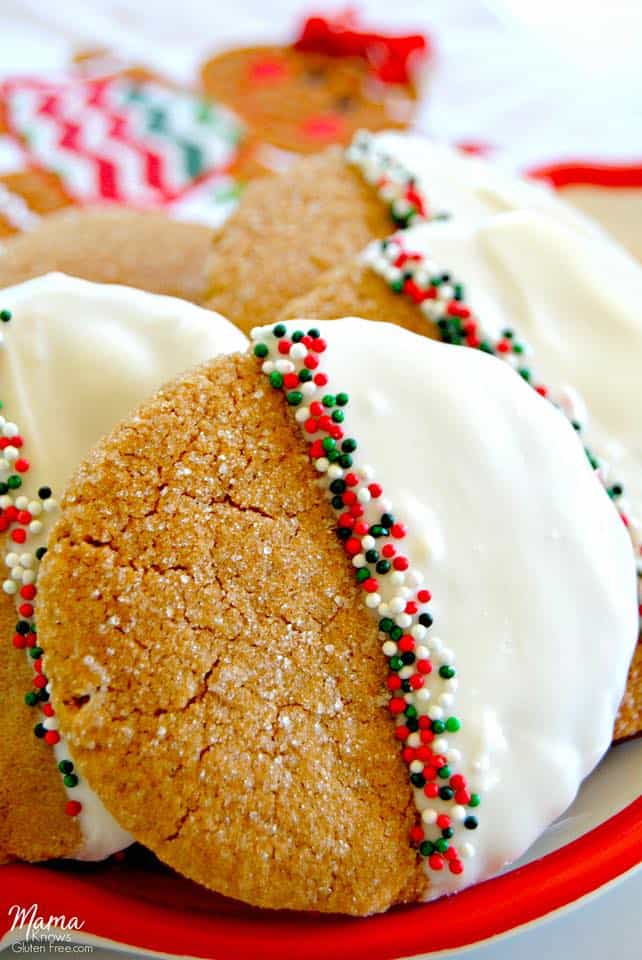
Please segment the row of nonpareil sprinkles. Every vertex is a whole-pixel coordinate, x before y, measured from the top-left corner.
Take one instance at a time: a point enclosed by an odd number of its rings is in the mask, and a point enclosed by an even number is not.
[[[34,735],[53,747],[61,741],[54,709],[50,702],[50,687],[42,665],[43,649],[39,646],[35,618],[38,566],[46,551],[44,546],[35,547],[34,541],[41,540],[45,527],[44,521],[55,512],[57,505],[48,486],[40,486],[36,498],[31,499],[20,492],[26,475],[32,467],[23,454],[24,441],[18,426],[0,414],[0,531],[6,538],[4,561],[9,573],[2,583],[3,592],[15,600],[18,618],[12,640],[14,648],[25,650],[34,671],[32,688],[25,695],[26,706],[41,708],[42,718],[35,724]],[[79,783],[72,760],[63,759],[57,764],[65,786],[72,789]],[[75,800],[68,800],[64,808],[69,816],[76,816],[81,811],[81,804]],[[9,310],[0,310],[0,321],[6,325],[13,317]]]
[[[521,377],[541,395],[553,402],[567,417],[581,437],[584,431],[579,404],[573,391],[565,390],[556,395],[537,379],[530,363],[532,349],[511,329],[505,329],[497,334],[486,328],[483,321],[467,303],[464,285],[424,254],[407,250],[403,233],[397,233],[386,240],[373,242],[365,251],[365,259],[369,266],[383,278],[393,292],[405,295],[415,303],[426,319],[436,325],[443,342],[471,347],[498,357],[511,365]],[[586,455],[616,507],[631,537],[637,564],[639,609],[642,629],[642,520],[633,515],[631,505],[625,497],[623,485],[611,476],[611,468],[604,458],[599,458],[585,445]]]
[[[288,331],[283,323],[252,331],[253,350],[273,388],[283,392],[309,445],[308,452],[337,516],[336,532],[353,567],[367,607],[378,617],[383,653],[388,661],[389,710],[396,723],[395,731],[417,800],[418,818],[409,838],[433,871],[448,869],[454,874],[463,873],[462,857],[474,855],[474,847],[464,839],[456,846],[456,834],[476,829],[479,822],[472,811],[481,801],[456,768],[462,756],[449,742],[460,728],[460,721],[452,712],[458,683],[453,654],[432,631],[433,616],[429,610],[431,593],[423,584],[422,572],[413,569],[401,546],[407,530],[391,511],[392,507],[370,466],[354,463],[358,442],[345,432],[349,394],[335,391],[321,367],[326,344],[316,329]]]
[[[346,151],[347,162],[359,169],[367,183],[375,186],[381,199],[387,204],[394,226],[404,229],[425,220],[436,218],[435,214],[431,212],[426,199],[419,190],[415,178],[401,163],[378,147],[375,138],[366,131],[359,131]],[[442,213],[439,218],[444,218]]]

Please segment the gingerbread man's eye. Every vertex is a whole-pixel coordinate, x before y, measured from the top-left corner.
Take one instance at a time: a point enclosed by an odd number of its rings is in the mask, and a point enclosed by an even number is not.
[[[317,65],[319,66],[310,66],[306,67],[304,74],[305,79],[308,83],[316,85],[323,83],[326,78],[326,71],[323,66]]]
[[[349,95],[342,95],[335,98],[334,107],[338,112],[346,113],[352,110],[355,105],[355,98]]]

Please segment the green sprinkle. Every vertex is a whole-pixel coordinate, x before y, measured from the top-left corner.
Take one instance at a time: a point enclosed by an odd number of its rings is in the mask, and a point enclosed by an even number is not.
[[[395,625],[390,631],[390,636],[392,640],[396,642],[403,636],[403,632],[402,628]]]
[[[295,344],[296,343],[301,341],[304,335],[304,332],[300,330],[296,330],[292,335],[292,340]]]
[[[43,649],[37,646],[36,646],[29,649],[29,654],[32,659],[39,659],[43,654]]]
[[[46,486],[43,486],[38,489],[38,497],[42,500],[49,499],[52,495],[52,491],[50,487]]]
[[[283,385],[283,377],[281,373],[275,371],[269,374],[269,380],[272,387],[276,389],[280,389]]]
[[[520,368],[518,371],[519,375],[527,382],[530,382],[531,378],[531,371],[527,368]]]
[[[67,774],[72,772],[74,768],[73,762],[69,760],[61,760],[58,765],[58,770],[63,774]]]
[[[298,375],[300,382],[304,383],[305,382],[309,382],[313,376],[312,371],[304,367],[300,370]]]
[[[356,576],[357,582],[361,583],[370,577],[370,572],[367,567],[360,567],[357,571]]]
[[[342,442],[341,447],[342,451],[346,453],[350,453],[354,452],[357,448],[357,442],[352,438],[347,438]],[[336,412],[341,412],[340,410]]]
[[[278,323],[273,329],[273,333],[275,337],[280,339],[285,336],[286,332],[286,328],[284,324]]]
[[[320,336],[320,331],[316,328],[310,328],[308,331],[308,336],[312,337],[314,339],[318,339]]]
[[[438,769],[437,773],[439,778],[444,779],[449,779],[451,772],[450,768],[446,765]]]
[[[286,398],[289,405],[293,406],[297,406],[302,402],[303,396],[301,392],[297,390],[293,390],[286,393]]]
[[[338,460],[339,464],[342,468],[347,469],[351,467],[353,463],[352,457],[348,454],[344,454],[339,455]]]
[[[405,710],[405,716],[411,718],[417,718],[417,710],[415,706],[411,704],[408,704]]]
[[[381,559],[376,564],[376,569],[377,573],[381,574],[385,574],[389,572],[391,568],[391,564],[389,560]]]
[[[386,633],[390,633],[393,628],[394,624],[392,619],[388,617],[385,617],[380,620],[378,625],[381,632]]]
[[[448,665],[444,665],[439,668],[439,675],[444,679],[450,679],[454,677],[456,672],[452,666]]]
[[[335,494],[342,494],[346,491],[346,486],[345,482],[341,479],[337,477],[330,485],[330,491]]]
[[[43,546],[44,547],[39,547],[36,551],[36,557],[39,561],[40,560],[44,557],[47,552],[47,548]]]
[[[452,787],[444,786],[439,789],[439,795],[440,799],[447,801],[453,799],[454,795],[454,791]]]
[[[389,666],[392,671],[397,671],[401,669],[404,665],[401,657],[397,656],[392,656],[389,660]]]
[[[424,857],[429,857],[435,852],[435,848],[434,844],[430,841],[425,840],[420,844],[419,849],[420,854]]]
[[[8,487],[11,489],[18,489],[22,484],[22,479],[17,475],[10,475],[7,480]]]
[[[32,691],[28,691],[24,696],[24,701],[27,706],[34,706],[38,701],[38,697],[36,693]]]
[[[9,489],[8,484],[4,482],[0,482],[0,495],[5,495],[7,494]]]
[[[257,343],[254,347],[254,355],[258,358],[262,358],[266,357],[269,351],[267,345],[264,343]]]
[[[448,849],[449,845],[445,839],[440,838],[434,843],[436,850],[440,853],[445,853]]]
[[[37,723],[34,728],[34,733],[36,737],[40,739],[44,738],[46,731],[45,726],[41,723]]]
[[[390,286],[391,291],[394,293],[400,294],[403,290],[404,283],[402,279],[401,278],[391,281]]]
[[[476,829],[478,825],[478,821],[476,817],[471,815],[465,818],[464,822],[464,826],[468,829],[472,830]]]
[[[433,733],[440,734],[444,733],[445,729],[445,723],[441,720],[434,720],[431,724],[431,728]]]
[[[470,800],[468,805],[473,808],[479,806],[481,801],[479,794],[475,793],[471,793]]]
[[[343,423],[345,415],[341,409],[335,409],[332,414],[332,418],[333,422],[338,423]]]
[[[412,773],[410,776],[410,780],[413,785],[418,788],[425,786],[426,780],[422,773]]]
[[[2,309],[0,312],[0,322],[7,323],[12,319],[12,312],[6,309]]]
[[[336,441],[331,437],[328,436],[323,438],[322,442],[322,446],[324,451],[328,452],[336,448]]]
[[[64,775],[63,780],[64,786],[71,788],[77,786],[78,782],[78,777],[75,773],[71,773]]]
[[[322,403],[324,407],[331,408],[336,405],[336,396],[328,394],[322,398]]]
[[[338,406],[344,406],[348,404],[349,400],[349,396],[346,392],[341,392],[336,395],[336,402]]]
[[[461,725],[459,719],[453,716],[446,719],[446,728],[448,732],[457,732],[460,728]]]

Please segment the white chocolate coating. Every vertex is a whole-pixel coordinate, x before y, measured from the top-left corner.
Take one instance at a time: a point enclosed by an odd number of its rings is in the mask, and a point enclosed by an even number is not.
[[[0,292],[0,308],[13,312],[12,321],[1,330],[4,342],[0,354],[3,414],[18,425],[25,441],[24,454],[32,464],[20,492],[32,499],[41,485],[50,486],[59,498],[72,472],[97,440],[168,379],[217,354],[245,349],[246,338],[222,317],[179,300],[122,287],[93,284],[54,273]],[[130,844],[131,839],[112,818],[80,773],[80,784],[68,791],[70,799],[82,802],[79,824],[84,841],[76,859],[99,860]],[[57,760],[71,758],[64,738],[54,748]],[[48,527],[46,523],[40,541],[45,543]],[[31,551],[40,544],[31,538]]]
[[[456,219],[464,217],[468,220],[513,210],[527,209],[545,212],[566,224],[601,237],[604,242],[605,236],[596,225],[559,199],[552,190],[543,184],[521,178],[497,164],[465,153],[443,143],[432,141],[418,134],[384,131],[370,135],[375,147],[391,155],[416,177],[419,189],[428,201],[429,210],[433,213],[446,212]]]
[[[427,256],[466,285],[466,300],[487,330],[496,333],[509,326],[533,348],[529,360],[541,381],[562,394],[570,388],[580,396],[570,400],[580,407],[589,446],[610,465],[610,477],[623,483],[633,525],[642,517],[642,315],[637,307],[642,300],[642,269],[622,250],[591,232],[581,233],[553,217],[530,210],[520,210],[476,221],[422,224],[403,233],[403,247]],[[642,529],[631,529],[634,542],[642,543]]]
[[[386,324],[347,319],[317,325],[328,344],[322,360],[330,392],[348,391],[345,432],[359,441],[354,467],[370,464],[396,515],[409,528],[403,550],[432,593],[435,622],[429,633],[455,654],[458,676],[456,711],[463,727],[441,749],[458,749],[457,769],[482,798],[478,829],[468,835],[476,850],[460,876],[429,870],[432,898],[489,877],[518,857],[572,801],[582,781],[608,748],[637,634],[638,620],[634,564],[629,538],[613,506],[589,466],[581,444],[565,417],[523,382],[505,363],[476,351],[439,344]],[[415,789],[417,808],[448,809]]]

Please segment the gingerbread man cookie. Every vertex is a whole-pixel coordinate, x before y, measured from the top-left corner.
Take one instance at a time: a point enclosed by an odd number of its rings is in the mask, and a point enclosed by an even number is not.
[[[425,339],[391,325],[346,319],[312,326],[296,321],[254,330],[252,352],[214,360],[168,385],[100,443],[72,478],[39,580],[39,629],[56,715],[81,770],[117,820],[168,864],[214,890],[261,906],[368,914],[398,903],[433,898],[483,879],[517,858],[567,805],[608,746],[638,629],[635,571],[629,538],[566,417],[499,359]]]
[[[348,144],[358,129],[380,130],[395,127],[405,127],[410,124],[419,93],[419,68],[426,56],[428,45],[424,36],[391,37],[358,31],[353,25],[314,17],[307,20],[293,46],[261,46],[223,51],[212,58],[201,68],[202,87],[208,96],[230,106],[245,122],[254,141],[296,153],[314,153],[334,143]]]
[[[3,569],[0,615],[3,634],[0,650],[0,686],[3,735],[0,751],[0,860],[61,858],[100,859],[131,842],[89,788],[59,732],[46,675],[43,669],[36,622],[38,565],[46,549],[47,535],[69,476],[94,442],[167,378],[221,351],[243,348],[244,337],[223,319],[183,302],[120,287],[94,285],[56,274],[0,292],[2,407],[0,423],[0,523]]]

